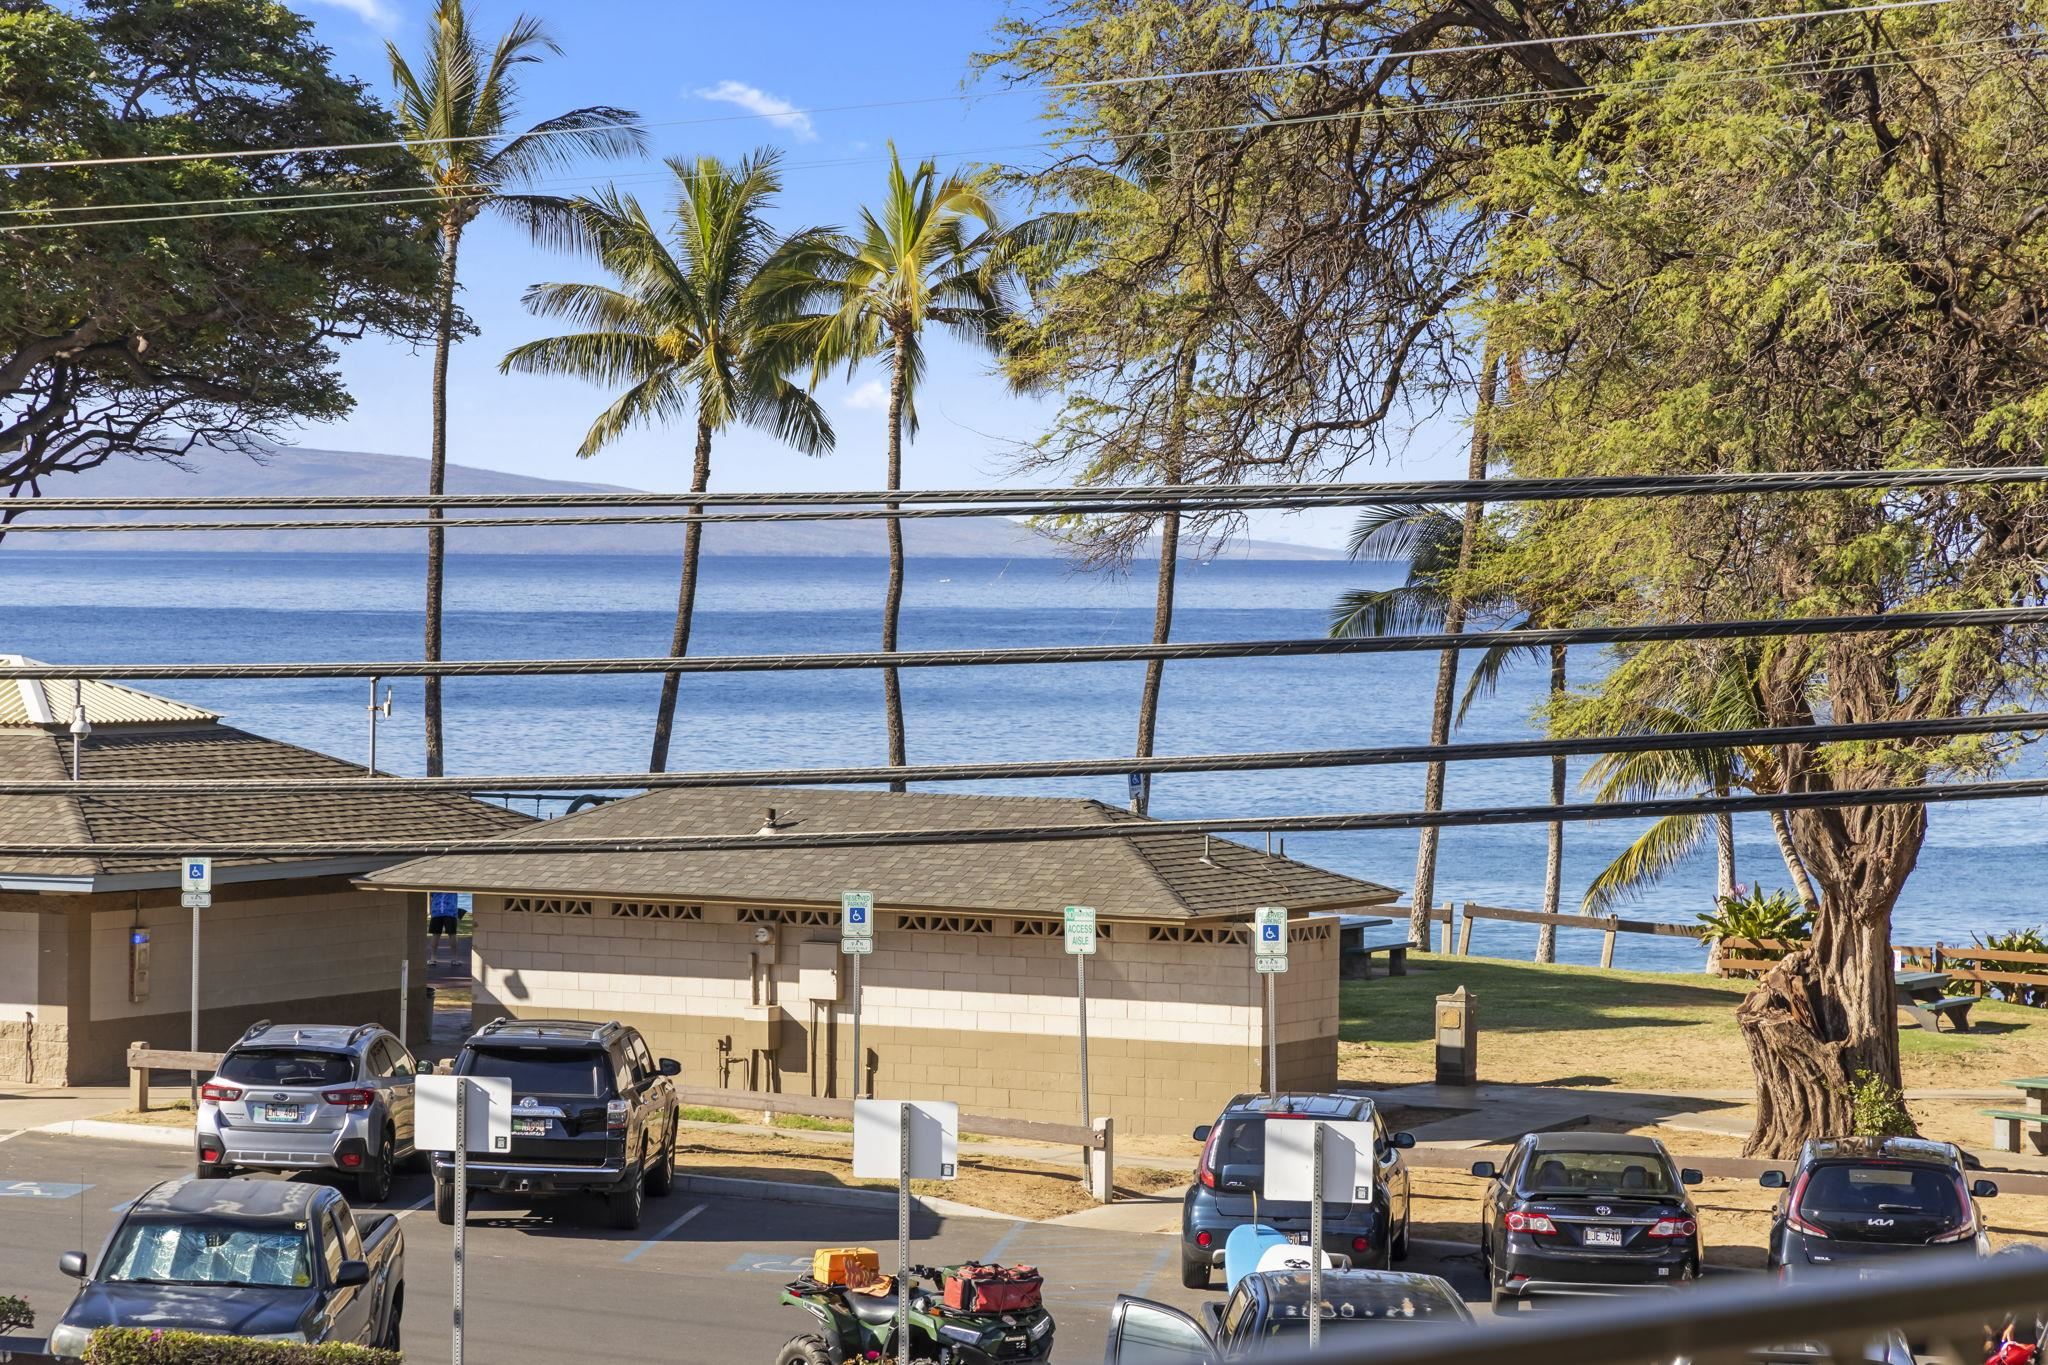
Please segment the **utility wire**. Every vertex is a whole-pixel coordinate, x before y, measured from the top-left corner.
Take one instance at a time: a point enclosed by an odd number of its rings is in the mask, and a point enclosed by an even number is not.
[[[189,778],[46,780],[0,780],[0,795],[114,797],[189,793],[201,789],[212,796],[285,793],[399,794],[495,792],[514,796],[529,792],[694,788],[755,788],[882,783],[1009,780],[1178,773],[1310,770],[1457,761],[1493,761],[1548,757],[1944,738],[2048,730],[2048,711],[1993,715],[1662,734],[1623,734],[1552,739],[1186,755],[949,763],[917,765],[651,772],[616,772],[418,777],[388,775],[330,778]]]
[[[1117,87],[1137,83],[1161,84],[1186,79],[1455,55],[1743,27],[1947,5],[1955,0],[1883,0],[1879,3],[1811,11],[1794,11],[1591,34],[1509,40],[1407,51],[1386,50],[1354,57],[1318,57],[1256,66],[1156,73],[1036,86],[1022,84],[986,92],[1003,95],[1046,89],[1062,91]],[[499,134],[276,147],[1,163],[0,172],[219,160],[452,145],[498,140]],[[957,102],[977,96],[948,95],[819,107],[766,114],[748,113],[662,121],[637,120],[600,125],[600,130],[637,130],[899,107],[921,104]],[[592,129],[541,129],[522,135],[536,138]]]
[[[1661,798],[1630,801],[1307,815],[1249,815],[1156,821],[1115,811],[1103,823],[844,831],[672,836],[491,836],[470,839],[312,840],[185,839],[178,842],[0,842],[0,856],[18,858],[175,858],[190,855],[228,859],[403,858],[449,855],[536,855],[771,851],[780,853],[820,849],[1151,839],[1202,834],[1317,833],[1558,823],[2019,799],[2048,797],[2048,778],[1721,797]],[[804,814],[798,809],[784,813],[800,823]]]
[[[699,674],[1035,665],[1428,652],[1491,648],[1569,646],[2048,625],[2048,607],[1897,612],[1866,615],[1748,619],[1609,627],[1495,630],[1387,636],[1008,648],[588,658],[346,662],[0,664],[0,679],[52,680],[547,676],[689,673]]]
[[[698,505],[755,509],[853,507],[894,502],[909,508],[945,503],[953,515],[968,507],[1042,503],[1064,510],[1111,513],[1169,505],[1221,511],[1234,503],[1265,507],[1270,499],[1300,499],[1318,504],[1412,506],[1454,502],[1534,502],[1668,496],[1709,496],[2048,483],[2048,465],[1982,467],[1743,472],[1439,480],[1021,487],[947,489],[720,492],[616,492],[169,496],[47,496],[0,501],[0,511],[17,514],[68,511],[624,508]],[[5,528],[11,533],[31,529],[89,530],[16,522]],[[201,523],[207,528],[249,529],[248,523]],[[763,510],[741,519],[780,519]],[[575,524],[571,519],[551,519],[546,524]],[[1007,506],[1001,515],[1019,515],[1019,509]]]

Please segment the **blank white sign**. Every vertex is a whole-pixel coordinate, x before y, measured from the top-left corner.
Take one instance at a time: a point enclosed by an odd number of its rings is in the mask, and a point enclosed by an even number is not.
[[[428,1151],[452,1153],[456,1146],[456,1110],[458,1086],[467,1092],[467,1137],[470,1153],[501,1154],[509,1151],[511,1111],[511,1084],[509,1079],[464,1077],[422,1074],[415,1077],[415,1146]]]
[[[1323,1169],[1322,1198],[1325,1203],[1365,1203],[1371,1199],[1377,1155],[1374,1125],[1369,1121],[1323,1121]],[[1314,1198],[1312,1145],[1315,1120],[1268,1118],[1265,1123],[1264,1198],[1277,1201],[1307,1202]]]
[[[955,1179],[957,1165],[958,1105],[951,1102],[884,1100],[856,1100],[854,1107],[854,1146],[853,1175],[859,1179],[895,1179],[899,1177],[904,1109],[909,1111],[909,1176],[914,1179]]]

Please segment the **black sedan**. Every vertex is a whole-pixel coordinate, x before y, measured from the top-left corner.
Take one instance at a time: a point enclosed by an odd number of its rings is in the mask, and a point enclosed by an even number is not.
[[[1785,1190],[1773,1214],[1766,1265],[1783,1276],[1795,1277],[1826,1269],[1874,1270],[1907,1253],[1989,1254],[1984,1223],[1974,1200],[1995,1196],[1998,1188],[1990,1180],[1968,1181],[1961,1151],[1952,1144],[1907,1138],[1853,1137],[1806,1142],[1791,1176],[1776,1170],[1764,1172],[1760,1184]]]
[[[1513,1311],[1522,1300],[1549,1295],[1613,1294],[1671,1287],[1696,1279],[1701,1259],[1696,1212],[1683,1187],[1700,1181],[1699,1171],[1677,1169],[1661,1143],[1644,1137],[1571,1132],[1530,1134],[1519,1141],[1499,1168],[1489,1161],[1473,1165],[1472,1174],[1489,1180],[1481,1216],[1481,1250],[1495,1311]]]

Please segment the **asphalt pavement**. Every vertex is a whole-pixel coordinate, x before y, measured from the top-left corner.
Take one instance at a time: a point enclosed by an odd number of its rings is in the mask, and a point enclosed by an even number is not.
[[[551,1201],[529,1208],[487,1195],[473,1206],[467,1242],[467,1358],[490,1365],[554,1365],[564,1359],[768,1361],[809,1319],[775,1304],[781,1285],[805,1267],[817,1246],[865,1245],[880,1249],[885,1267],[895,1263],[896,1213],[679,1192],[648,1203],[641,1230],[612,1231],[594,1201]],[[43,1328],[60,1318],[76,1286],[56,1270],[60,1252],[82,1248],[96,1255],[122,1207],[156,1181],[189,1172],[190,1157],[180,1149],[25,1132],[0,1143],[0,1289],[29,1299]],[[1087,1362],[1101,1357],[1110,1307],[1119,1293],[1152,1297],[1192,1311],[1214,1296],[1180,1286],[1175,1237],[1007,1220],[925,1216],[913,1219],[913,1262],[947,1264],[973,1259],[1033,1264],[1045,1275],[1045,1298],[1058,1323],[1057,1360]],[[434,1220],[425,1176],[403,1177],[382,1207],[401,1214],[406,1241],[405,1353],[408,1360],[434,1365],[451,1357],[452,1231]],[[1451,1248],[1419,1246],[1403,1268],[1446,1275],[1470,1301],[1484,1298],[1475,1258]]]

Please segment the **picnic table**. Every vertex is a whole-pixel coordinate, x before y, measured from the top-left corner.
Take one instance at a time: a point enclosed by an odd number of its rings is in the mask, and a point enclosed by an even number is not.
[[[2021,1138],[2023,1131],[2037,1151],[2048,1152],[2048,1076],[2006,1080],[2004,1084],[2019,1090],[2025,1095],[2024,1107],[2013,1109],[1994,1108],[1980,1111],[1994,1119],[1993,1145],[1996,1150],[2018,1153],[2021,1149]]]
[[[1969,1032],[1969,1012],[1977,1001],[1973,996],[1945,997],[1948,978],[1945,972],[1918,972],[1900,972],[1895,975],[1895,996],[1897,1005],[1923,1029],[1930,1032],[1938,1031],[1940,1019],[1946,1017],[1956,1031]]]

